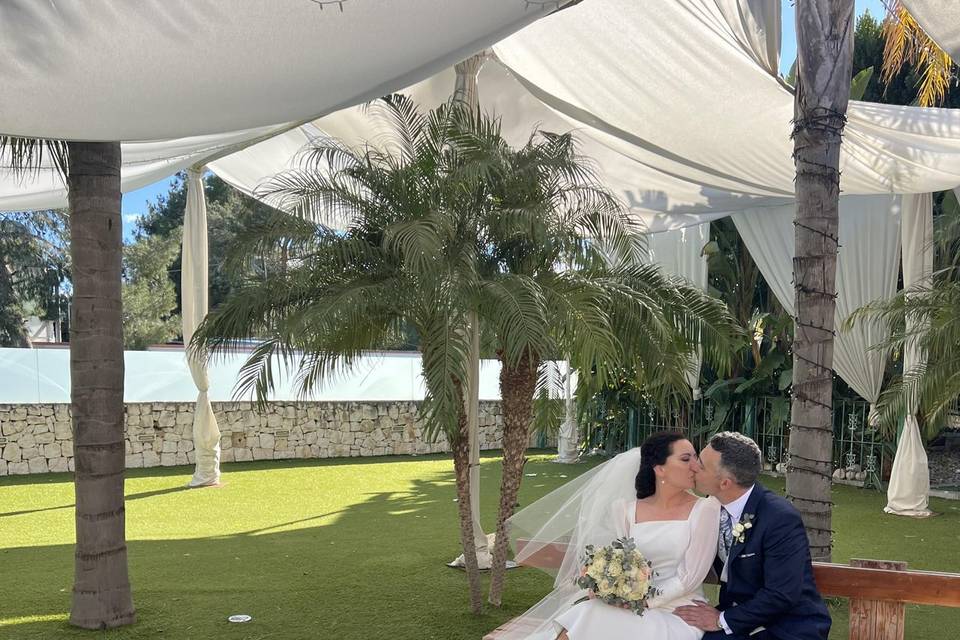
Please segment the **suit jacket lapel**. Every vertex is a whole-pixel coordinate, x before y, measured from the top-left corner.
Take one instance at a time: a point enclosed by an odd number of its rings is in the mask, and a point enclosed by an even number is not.
[[[767,490],[759,484],[755,484],[752,492],[743,510],[740,521],[743,521],[746,514],[751,514],[756,515],[756,511],[762,496]],[[746,532],[743,544],[734,539],[727,562],[729,564],[741,553],[745,545],[747,539],[753,531],[752,527]],[[728,567],[728,581],[731,573]],[[734,527],[738,522],[734,522]]]

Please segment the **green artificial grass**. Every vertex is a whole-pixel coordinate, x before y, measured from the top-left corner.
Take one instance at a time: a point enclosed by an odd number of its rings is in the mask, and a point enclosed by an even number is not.
[[[443,565],[460,553],[452,462],[443,456],[279,462],[225,464],[222,488],[184,490],[191,468],[131,470],[127,480],[127,532],[131,578],[139,622],[132,627],[96,634],[111,639],[169,638],[175,640],[216,638],[241,640],[342,638],[357,639],[476,639],[529,607],[551,588],[551,578],[530,568],[509,571],[503,609],[488,608],[479,618],[468,613],[465,574]],[[20,640],[91,637],[67,624],[73,568],[73,486],[69,474],[0,478],[0,639]],[[839,486],[835,491],[835,562],[857,557],[906,560],[915,568],[960,572],[960,504],[933,499],[931,507],[943,515],[922,521],[883,515],[883,494]],[[527,464],[520,502],[526,504],[589,468],[590,464],[556,465],[543,453]],[[907,616],[907,639],[950,637],[960,626],[960,611],[909,606]],[[494,526],[500,466],[497,458],[489,454],[482,459],[482,521],[488,531]],[[835,605],[835,638],[846,638],[845,604]],[[228,623],[229,614],[251,614],[250,623]],[[782,481],[764,479],[765,484],[782,491]]]

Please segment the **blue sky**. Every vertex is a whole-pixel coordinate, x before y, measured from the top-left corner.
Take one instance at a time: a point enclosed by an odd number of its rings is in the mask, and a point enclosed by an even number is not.
[[[780,67],[781,73],[786,74],[796,58],[795,9],[796,0],[782,0],[782,38]],[[885,15],[886,11],[881,0],[855,0],[855,11],[858,16],[868,10],[874,17],[881,18]]]
[[[124,234],[125,238],[129,238],[135,226],[136,219],[147,211],[147,203],[156,201],[157,196],[167,193],[172,177],[123,195],[122,206]],[[796,45],[794,11],[795,0],[781,0],[783,6],[782,15],[782,33],[781,72],[786,74],[796,57]],[[881,17],[886,13],[881,0],[855,0],[856,12],[858,16],[868,9],[875,17]]]
[[[125,239],[131,239],[136,221],[139,217],[147,212],[147,202],[154,203],[159,195],[165,195],[168,191],[174,176],[171,176],[163,180],[134,191],[123,194],[122,199],[122,212],[123,234]]]

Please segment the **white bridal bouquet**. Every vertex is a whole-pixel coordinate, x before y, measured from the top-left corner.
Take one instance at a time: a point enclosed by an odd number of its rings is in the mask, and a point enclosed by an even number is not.
[[[648,598],[658,594],[658,590],[652,586],[650,581],[653,574],[650,562],[638,551],[633,538],[619,538],[606,547],[596,548],[592,545],[586,546],[582,574],[576,581],[577,585],[591,590],[595,596],[605,603],[632,610],[638,615],[643,615]]]

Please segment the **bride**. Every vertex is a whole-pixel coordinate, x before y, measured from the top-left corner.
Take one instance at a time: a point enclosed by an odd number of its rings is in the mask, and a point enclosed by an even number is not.
[[[510,521],[511,541],[528,540],[515,556],[519,563],[538,553],[549,553],[553,544],[565,550],[553,591],[506,629],[503,637],[509,640],[641,640],[645,638],[661,640],[699,640],[704,632],[688,625],[671,611],[676,607],[706,600],[702,590],[703,582],[717,554],[720,503],[714,498],[698,498],[691,492],[699,462],[695,448],[681,433],[661,432],[650,436],[641,446],[621,454],[558,489],[513,516]],[[576,585],[585,545],[605,546],[623,536],[633,537],[640,552],[650,561],[655,574],[651,583],[660,592],[648,601],[648,608],[641,616],[593,598],[577,603],[589,593]]]

